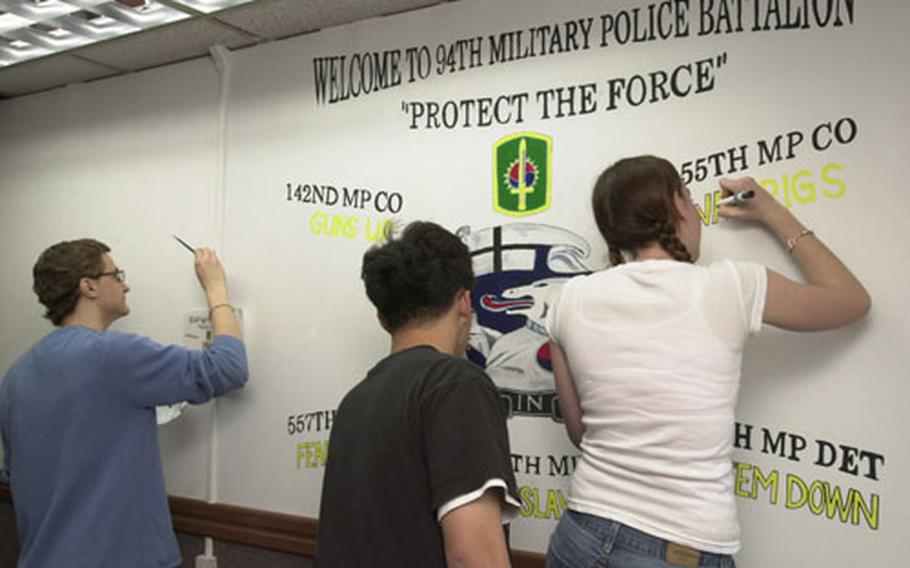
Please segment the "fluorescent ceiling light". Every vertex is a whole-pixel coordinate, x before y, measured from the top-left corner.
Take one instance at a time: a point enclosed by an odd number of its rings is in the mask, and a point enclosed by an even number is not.
[[[207,14],[215,12],[226,8],[245,3],[244,1],[228,0],[173,0],[175,3],[183,5]]]
[[[253,0],[118,0],[0,0],[0,68],[117,37],[134,33],[204,14],[209,14],[231,7],[247,3]]]

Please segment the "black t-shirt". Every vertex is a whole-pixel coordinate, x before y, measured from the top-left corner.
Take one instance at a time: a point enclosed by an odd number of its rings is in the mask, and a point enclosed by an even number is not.
[[[448,501],[481,488],[489,479],[504,479],[510,495],[517,501],[516,485],[511,466],[507,429],[496,388],[484,372],[469,361],[445,355],[426,345],[395,353],[378,363],[345,397],[337,410],[331,434],[322,494],[316,564],[322,567],[426,567],[445,566],[444,543],[436,511]]]

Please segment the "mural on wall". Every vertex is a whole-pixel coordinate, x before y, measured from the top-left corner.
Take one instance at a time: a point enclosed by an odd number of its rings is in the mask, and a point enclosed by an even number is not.
[[[566,280],[573,276],[591,272],[584,262],[589,255],[589,244],[581,237],[561,227],[527,223],[515,223],[473,231],[468,227],[461,227],[457,232],[468,245],[473,257],[476,279],[472,300],[476,320],[471,333],[468,357],[487,371],[499,390],[509,417],[517,415],[547,417],[555,421],[561,421],[552,372],[547,331],[545,325],[550,303]]]
[[[745,228],[725,229],[717,211],[719,176],[750,175],[825,237],[856,215],[869,196],[859,194],[872,172],[864,156],[892,146],[878,135],[875,110],[863,105],[861,81],[818,71],[844,52],[856,53],[876,33],[860,17],[860,5],[850,0],[777,1],[667,0],[651,2],[579,2],[557,9],[544,2],[454,3],[353,29],[326,30],[267,55],[284,57],[271,80],[281,83],[292,68],[286,115],[254,110],[240,122],[258,126],[238,134],[239,153],[260,157],[261,119],[273,121],[268,132],[288,145],[271,158],[270,196],[286,231],[301,248],[311,245],[332,253],[320,257],[319,278],[330,283],[315,310],[326,311],[345,337],[336,343],[287,342],[282,352],[299,352],[300,386],[277,399],[269,437],[280,427],[282,461],[272,467],[309,493],[318,494],[339,381],[356,381],[374,360],[341,372],[337,363],[355,357],[346,346],[372,341],[384,348],[385,337],[375,324],[356,277],[363,250],[380,240],[387,223],[429,218],[457,232],[471,251],[476,277],[468,358],[485,369],[498,388],[508,420],[522,510],[512,529],[512,547],[541,552],[564,507],[578,452],[566,439],[554,385],[545,322],[553,300],[568,279],[603,269],[602,242],[590,217],[590,190],[597,175],[610,161],[632,153],[651,152],[673,160],[691,191],[705,231],[705,261],[731,256],[789,268],[787,256],[772,239]],[[894,509],[894,442],[870,429],[852,430],[833,419],[788,406],[794,397],[790,392],[774,403],[747,397],[735,433],[734,489],[749,523],[802,530],[805,523],[833,538],[891,534],[902,525],[887,514]],[[805,391],[819,388],[811,381],[849,375],[856,364],[852,344],[836,360],[806,364]],[[779,353],[759,344],[744,381],[773,381],[786,365],[772,366]],[[780,548],[763,535],[751,534],[740,565],[761,567],[767,550]],[[256,95],[263,54],[238,71],[236,89]],[[258,161],[235,190],[252,194],[266,168]],[[801,355],[798,340],[773,342],[792,360]],[[835,396],[848,399],[857,394],[848,382]],[[331,385],[332,397],[310,397],[323,385]],[[255,268],[259,259],[251,246],[249,265]],[[300,331],[312,341],[326,334]],[[249,239],[259,238],[250,222]]]
[[[187,213],[164,219],[207,231],[211,156],[226,155],[220,247],[231,275],[232,296],[243,309],[252,380],[244,391],[217,401],[218,495],[222,503],[315,518],[336,407],[344,393],[389,350],[359,279],[361,254],[381,239],[389,224],[428,218],[458,232],[472,252],[477,279],[469,357],[494,379],[506,410],[522,512],[510,530],[512,549],[542,552],[565,507],[578,450],[566,438],[553,385],[544,321],[566,279],[603,269],[603,243],[590,215],[590,189],[602,168],[623,156],[653,152],[676,164],[695,201],[703,227],[702,262],[731,258],[757,262],[798,278],[796,265],[774,237],[757,228],[727,223],[718,216],[718,177],[751,175],[838,253],[871,290],[874,311],[861,325],[835,332],[796,335],[768,328],[746,347],[730,473],[743,527],[740,567],[895,565],[910,554],[910,492],[900,473],[910,467],[910,451],[902,433],[907,421],[910,315],[900,284],[908,278],[906,224],[910,201],[902,171],[906,170],[910,39],[910,3],[902,0],[575,0],[566,4],[534,0],[461,0],[232,52],[223,145],[216,150],[214,85],[197,72],[200,92],[168,120],[198,126],[214,146],[186,154],[168,128],[136,129],[119,104],[74,116],[87,100],[135,100],[134,86],[148,80],[141,92],[164,101],[173,85],[205,62],[45,93],[46,109],[28,97],[5,102],[10,131],[30,133],[19,143],[0,139],[3,189],[16,197],[4,224],[22,246],[100,218],[88,229],[126,235],[117,250],[151,258],[170,229],[139,222],[119,205],[142,196],[119,181],[125,158],[101,141],[128,130],[149,148],[129,161],[129,173],[162,168],[163,185],[185,188],[190,201],[165,196],[155,202]],[[207,421],[194,420],[192,406],[162,432],[162,452],[172,493],[206,499],[199,468],[208,458]],[[179,281],[158,278],[152,295],[138,288],[130,295],[138,313],[158,315]],[[19,319],[35,322],[33,298],[16,270],[3,280]],[[60,224],[54,212],[83,200],[89,191],[92,213]],[[49,147],[63,151],[59,169],[9,156],[42,156]],[[96,157],[90,174],[81,174],[84,154]],[[50,215],[17,216],[22,207]]]

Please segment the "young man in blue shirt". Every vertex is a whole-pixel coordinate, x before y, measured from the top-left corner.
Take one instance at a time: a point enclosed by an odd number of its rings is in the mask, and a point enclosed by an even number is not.
[[[90,238],[58,243],[42,253],[34,268],[34,290],[47,310],[46,316],[57,327],[17,360],[0,383],[0,426],[4,455],[3,472],[10,482],[20,538],[19,568],[64,567],[145,567],[168,568],[181,566],[181,558],[171,524],[158,447],[155,406],[186,401],[198,404],[244,385],[248,375],[246,357],[239,327],[229,301],[224,270],[213,251],[200,248],[195,253],[195,271],[209,303],[214,337],[211,346],[201,351],[161,345],[141,336],[107,331],[112,322],[128,314],[126,274],[115,265],[107,246]]]

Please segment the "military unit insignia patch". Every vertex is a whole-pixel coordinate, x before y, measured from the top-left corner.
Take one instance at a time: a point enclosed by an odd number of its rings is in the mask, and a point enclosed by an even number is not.
[[[552,138],[538,133],[524,132],[503,137],[494,145],[493,152],[494,186],[494,207],[496,211],[513,216],[524,216],[538,213],[549,208],[551,191],[551,172]]]

